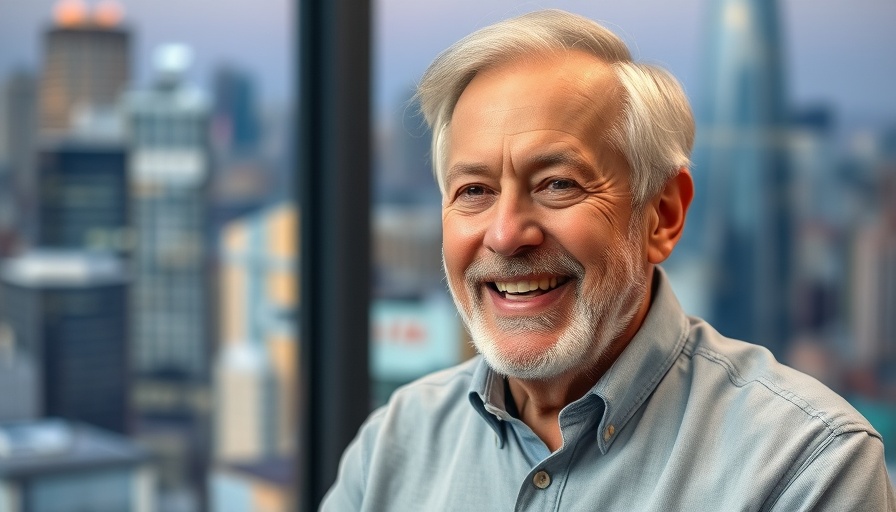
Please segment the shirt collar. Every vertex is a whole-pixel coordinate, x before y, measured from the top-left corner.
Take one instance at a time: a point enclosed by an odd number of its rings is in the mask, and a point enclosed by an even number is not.
[[[675,296],[664,270],[657,266],[654,275],[652,304],[641,327],[620,356],[592,389],[591,393],[596,395],[604,401],[605,411],[597,432],[597,438],[601,451],[605,453],[634,414],[652,393],[682,351],[688,334],[688,320]]]
[[[683,349],[688,330],[688,321],[672,290],[665,272],[658,265],[654,270],[653,294],[652,303],[641,327],[623,352],[611,367],[589,392],[603,400],[604,412],[597,431],[597,441],[602,452],[606,453],[622,429],[655,388]],[[469,389],[469,399],[474,408],[495,432],[502,448],[506,442],[504,422],[510,417],[505,408],[505,390],[502,376],[493,371],[479,355],[480,360],[476,366]]]
[[[504,422],[509,416],[504,406],[505,400],[505,387],[503,381],[503,377],[489,367],[481,356],[477,356],[479,361],[475,368],[471,382],[468,397],[473,407],[494,431],[499,441],[499,445],[502,449],[506,441]]]

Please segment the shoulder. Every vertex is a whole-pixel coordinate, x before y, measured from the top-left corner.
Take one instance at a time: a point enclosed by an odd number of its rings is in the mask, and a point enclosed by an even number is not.
[[[419,408],[430,413],[434,413],[441,409],[453,407],[458,401],[468,404],[467,396],[472,379],[481,358],[477,356],[469,360],[452,367],[429,374],[399,388],[393,393],[385,407],[389,409],[404,409],[410,407]]]
[[[451,394],[459,392],[466,393],[469,387],[476,369],[481,362],[481,356],[475,356],[470,359],[452,367],[428,374],[397,389],[392,398],[406,398],[420,394],[440,396],[446,394]]]
[[[699,417],[706,427],[706,441],[715,451],[704,455],[718,462],[735,463],[741,471],[754,475],[749,486],[767,498],[766,506],[770,506],[799,489],[811,488],[812,492],[803,496],[822,496],[824,485],[832,486],[836,482],[858,482],[874,480],[876,493],[886,496],[887,484],[881,436],[864,417],[839,395],[817,380],[779,362],[764,347],[724,337],[702,320],[691,319],[688,340],[676,365],[687,402],[685,417]]]
[[[724,337],[703,320],[691,318],[688,341],[683,352],[684,356],[692,358],[693,369],[701,373],[700,378],[707,378],[709,373],[721,380],[718,391],[724,390],[723,396],[742,399],[754,396],[757,402],[748,401],[758,409],[747,411],[750,415],[761,411],[774,412],[775,416],[789,418],[808,429],[819,429],[833,435],[849,432],[864,431],[874,437],[881,438],[867,420],[839,395],[814,378],[778,362],[770,351],[758,345]]]
[[[427,375],[396,390],[387,403],[373,412],[367,419],[343,456],[337,481],[327,497],[323,510],[409,510],[418,508],[431,490],[431,482],[443,475],[449,475],[459,452],[474,454],[478,443],[491,439],[487,434],[485,424],[478,418],[468,399],[470,385],[480,360],[478,357],[454,367]]]
[[[704,486],[736,495],[748,500],[760,499],[760,510],[803,510],[794,504],[824,500],[824,489],[873,482],[869,492],[886,501],[889,490],[881,437],[868,421],[844,399],[820,382],[779,362],[764,347],[724,337],[703,320],[690,318],[685,345],[649,400],[645,414],[656,423],[654,430],[676,432],[672,437],[657,436],[656,444],[672,443],[652,452],[660,452],[664,449],[684,467],[697,467]]]
[[[468,395],[472,378],[481,359],[477,356],[456,366],[429,374],[399,388],[393,392],[387,403],[372,413],[362,428],[362,435],[373,436],[381,441],[384,436],[406,441],[433,426],[441,425],[475,413],[469,402]]]

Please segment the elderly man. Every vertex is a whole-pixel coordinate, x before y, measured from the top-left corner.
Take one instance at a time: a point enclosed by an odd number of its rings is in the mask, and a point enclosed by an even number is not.
[[[633,62],[625,45],[608,30],[584,18],[558,11],[544,11],[501,22],[464,38],[439,56],[424,75],[417,94],[433,134],[433,160],[443,200],[444,266],[450,291],[480,356],[459,366],[426,377],[397,391],[386,406],[371,415],[344,455],[337,482],[324,500],[324,511],[653,510],[896,510],[896,500],[885,469],[881,437],[856,410],[818,382],[778,363],[764,348],[723,337],[705,322],[683,313],[660,266],[680,238],[694,187],[687,167],[695,131],[692,114],[680,86],[665,70]]]

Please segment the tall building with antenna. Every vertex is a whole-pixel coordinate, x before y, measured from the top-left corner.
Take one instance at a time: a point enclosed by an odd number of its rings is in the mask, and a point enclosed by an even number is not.
[[[129,153],[128,170],[132,200],[131,217],[135,235],[132,262],[133,285],[130,293],[131,342],[133,351],[134,389],[133,401],[137,423],[137,437],[152,449],[161,467],[160,487],[166,496],[188,491],[200,501],[210,435],[209,430],[210,275],[208,250],[207,197],[210,167],[208,136],[209,103],[205,95],[185,82],[184,76],[192,60],[192,51],[184,45],[172,44],[160,47],[155,54],[156,80],[152,87],[130,91],[124,101]]]

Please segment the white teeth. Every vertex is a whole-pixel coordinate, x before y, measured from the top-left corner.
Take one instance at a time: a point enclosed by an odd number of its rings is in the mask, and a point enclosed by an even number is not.
[[[556,287],[558,282],[557,277],[552,277],[550,278],[543,278],[539,280],[512,282],[495,282],[495,285],[499,292],[515,293],[520,294],[542,289],[541,290],[547,291]]]

